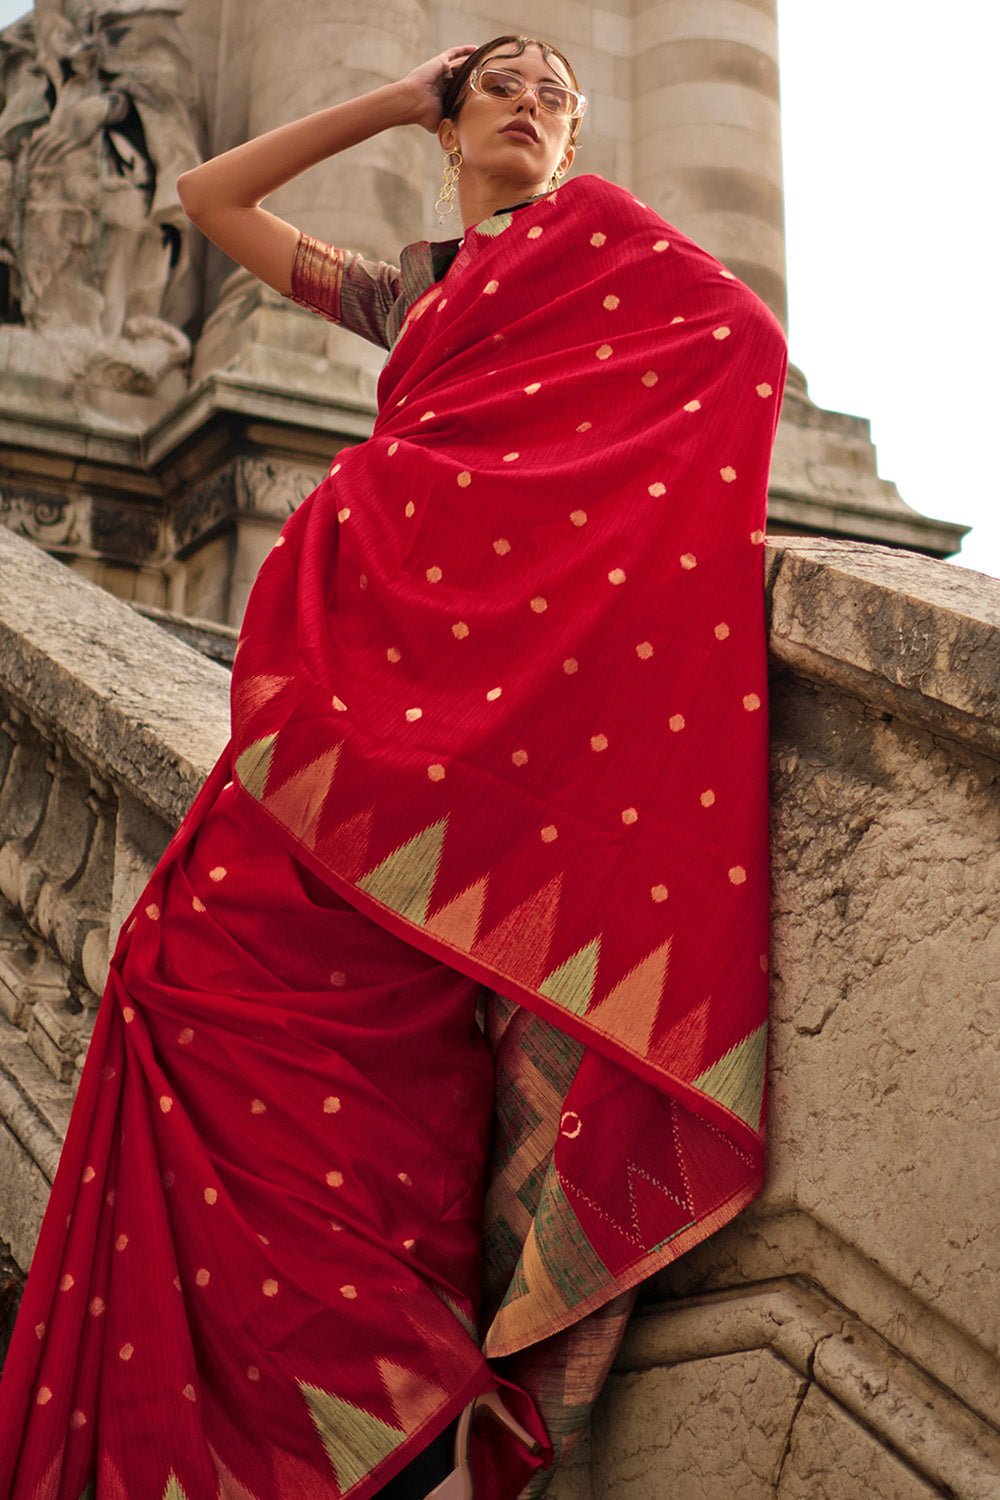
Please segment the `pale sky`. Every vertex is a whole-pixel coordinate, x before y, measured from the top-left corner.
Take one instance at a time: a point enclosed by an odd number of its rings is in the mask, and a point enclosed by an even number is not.
[[[946,10],[930,0],[779,0],[791,353],[818,404],[870,418],[882,477],[894,480],[906,502],[923,513],[972,525],[960,563],[1000,577],[1000,486],[993,457],[1000,403],[1000,300],[995,289],[997,147],[995,67],[1000,48],[1000,0],[953,0]],[[26,4],[0,0],[0,27],[27,11]]]

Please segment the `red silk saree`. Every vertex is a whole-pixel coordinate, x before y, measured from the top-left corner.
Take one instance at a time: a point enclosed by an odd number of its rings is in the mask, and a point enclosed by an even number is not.
[[[233,676],[233,741],[123,934],[12,1351],[1,1422],[0,1478],[17,1500],[131,1496],[368,1499],[473,1396],[503,1376],[518,1417],[542,1438],[530,1392],[557,1451],[574,1438],[607,1368],[635,1286],[743,1208],[761,1183],[767,977],[766,671],[761,570],[766,479],[784,372],[783,336],[762,304],[716,262],[625,192],[590,177],[470,230],[447,274],[412,304],[382,376],[373,438],[346,452],[289,522],[254,586]],[[545,1486],[537,1462],[501,1434],[474,1443],[478,1495],[500,1500]],[[490,1064],[471,1015],[482,984],[494,1077],[480,1295],[468,1285],[477,1257]],[[386,936],[394,977],[352,937],[359,923]]]

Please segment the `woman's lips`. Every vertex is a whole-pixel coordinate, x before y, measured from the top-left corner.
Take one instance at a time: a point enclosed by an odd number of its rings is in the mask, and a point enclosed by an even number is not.
[[[531,128],[525,125],[515,124],[504,128],[500,133],[527,141],[532,144],[537,143],[538,138],[536,134],[532,132]]]

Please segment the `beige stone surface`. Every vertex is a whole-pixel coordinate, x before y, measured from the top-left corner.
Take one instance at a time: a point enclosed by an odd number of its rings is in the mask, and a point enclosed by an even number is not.
[[[594,1417],[592,1440],[592,1494],[611,1500],[769,1500],[774,1494],[787,1438],[805,1382],[793,1369],[768,1351],[753,1351],[724,1358],[711,1358],[637,1374],[612,1376]]]
[[[61,725],[68,741],[113,776],[134,787],[136,796],[161,814],[178,820],[225,743],[227,729],[228,675],[100,591],[76,577],[31,544],[0,528],[0,657],[5,695],[48,722]]]
[[[946,1494],[911,1469],[817,1387],[812,1387],[807,1393],[792,1427],[790,1444],[775,1493],[775,1500],[860,1500],[866,1496],[876,1500],[936,1500]]]

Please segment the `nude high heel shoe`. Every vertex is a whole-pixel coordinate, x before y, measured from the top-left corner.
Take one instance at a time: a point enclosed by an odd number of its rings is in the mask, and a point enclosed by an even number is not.
[[[469,1450],[472,1424],[475,1416],[481,1412],[488,1413],[514,1436],[533,1454],[539,1452],[540,1444],[510,1413],[496,1390],[490,1390],[479,1396],[464,1409],[459,1419],[455,1442],[455,1467],[449,1475],[427,1495],[426,1500],[474,1500],[474,1487],[469,1460]]]

